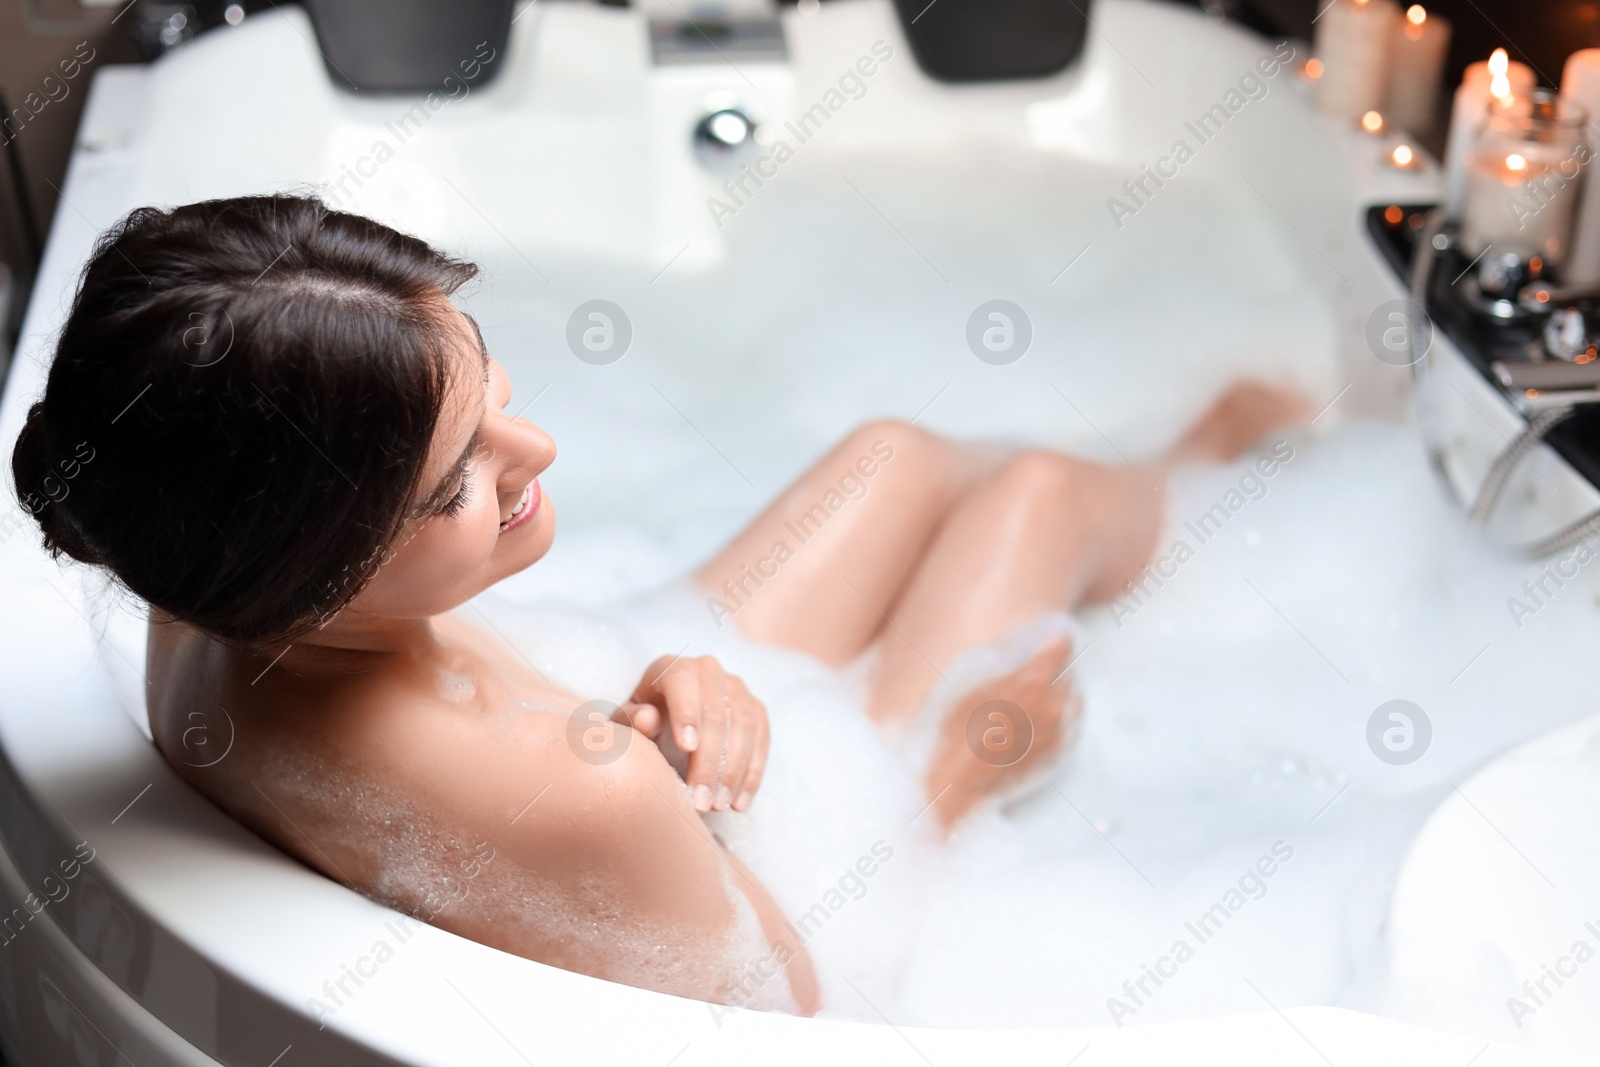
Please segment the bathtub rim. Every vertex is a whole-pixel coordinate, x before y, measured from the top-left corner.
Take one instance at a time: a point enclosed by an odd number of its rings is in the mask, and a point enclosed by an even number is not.
[[[117,723],[101,736],[107,774],[126,776],[131,805],[109,823],[144,835],[136,844],[146,850],[189,841],[196,827],[227,819],[174,775],[124,715],[99,670],[43,700],[29,701],[14,687],[0,698],[0,817],[5,861],[34,886],[57,857],[70,854],[76,835],[68,831],[94,821],[78,809],[107,799],[109,782],[43,782],[37,765],[20,766],[13,760],[15,734],[27,734],[26,717],[83,716],[95,728]],[[1119,1030],[971,1030],[947,1028],[893,1028],[844,1020],[805,1020],[743,1012],[729,1025],[721,1051],[695,1062],[729,1062],[778,1043],[809,1062],[828,1054],[856,1059],[898,1048],[906,1033],[958,1063],[973,1055],[973,1043],[1010,1044],[1015,1060],[1057,1061],[1062,1046],[1118,1044],[1143,1053],[1193,1051],[1198,1033],[1213,1033],[1213,1051],[1234,1051],[1299,1048],[1292,1028],[1335,1029],[1376,1051],[1402,1039],[1454,1043],[1455,1037],[1344,1009],[1307,1007],[1140,1026]],[[92,970],[188,1047],[200,1051],[218,1043],[201,1032],[207,1023],[151,998],[158,987],[208,973],[263,1014],[276,1014],[310,1046],[313,1020],[303,1007],[251,980],[250,969],[197,942],[190,928],[150,903],[162,894],[145,883],[162,872],[131,858],[119,869],[119,846],[104,841],[100,857],[84,869],[104,905],[132,916],[147,969],[143,985],[110,976],[106,953],[121,946],[93,943],[91,914],[78,914],[90,892],[74,894],[70,908],[48,907],[36,920],[51,932],[23,930],[61,949],[62,966]],[[64,196],[21,338],[37,338],[46,296],[59,296],[95,233]],[[551,984],[565,996],[598,981],[513,957],[429,926],[420,936],[437,956],[459,960],[468,969],[521,974],[532,985]],[[266,858],[288,882],[312,887],[307,898],[330,904],[343,915],[393,916],[391,912],[314,874],[233,825],[239,855]],[[390,1017],[367,1018],[359,1013],[334,1015],[327,1028],[339,1042],[326,1062],[396,1062],[379,1053]],[[641,1016],[706,1024],[705,1004],[602,982],[604,1000]],[[24,406],[41,385],[40,369],[20,341],[0,407],[0,441],[14,440]],[[77,200],[86,182],[115,181],[115,148],[91,159],[79,145],[63,188]],[[96,73],[89,107],[110,106],[115,95],[138,91],[143,71],[105,67]],[[20,593],[17,605],[44,604],[59,618],[63,611],[12,557],[0,562],[0,582]],[[44,665],[78,664],[95,653],[86,628],[25,668],[38,678]],[[160,800],[185,814],[171,827],[151,812]],[[25,740],[14,748],[52,766],[56,752],[29,750]],[[488,1058],[506,1052],[486,1033],[478,1050]],[[267,1063],[278,1045],[251,1050]],[[121,1012],[125,1006],[108,994],[107,1011]],[[146,778],[154,795],[134,794]],[[464,1062],[434,1058],[407,1062]],[[573,1054],[593,1055],[586,1045]]]

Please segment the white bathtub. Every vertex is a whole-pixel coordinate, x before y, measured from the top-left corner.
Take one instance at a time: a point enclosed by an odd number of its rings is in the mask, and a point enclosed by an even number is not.
[[[649,585],[727,534],[829,437],[868,416],[897,415],[947,430],[1139,455],[1168,438],[1219,376],[1251,370],[1289,378],[1332,404],[1321,420],[1402,413],[1407,375],[1372,358],[1362,339],[1369,310],[1398,293],[1359,238],[1359,204],[1427,197],[1434,173],[1401,174],[1378,167],[1379,145],[1316,120],[1291,69],[1119,226],[1105,200],[1169,152],[1185,121],[1214,103],[1272,46],[1188,11],[1131,0],[1102,0],[1082,66],[1051,80],[999,86],[942,87],[919,75],[886,1],[837,0],[812,19],[786,15],[792,62],[651,70],[641,21],[625,10],[552,3],[523,10],[500,82],[436,110],[379,166],[373,145],[414,102],[353,100],[330,89],[299,8],[260,16],[175,52],[154,66],[99,72],[0,414],[0,439],[9,449],[92,237],[129,208],[366,176],[352,205],[482,262],[489,282],[470,298],[496,354],[570,458],[548,480],[567,538],[609,538],[619,564],[604,571],[558,548],[530,590],[623,592]],[[558,971],[424,926],[399,940],[392,913],[300,866],[235,825],[170,773],[117,696],[142,665],[135,645],[102,646],[78,578],[45,560],[13,505],[0,554],[0,750],[0,900],[55,897],[0,947],[0,1036],[24,1064],[351,1065],[860,1063],[1013,1064],[1205,1062],[1493,1064],[1532,1061],[1534,1052],[1334,1007],[1261,1005],[1240,1014],[1119,1028],[968,1030],[738,1012],[719,1020],[704,1005]],[[704,202],[718,192],[688,153],[687,129],[709,101],[739,103],[773,124],[812,105],[878,39],[896,55],[721,228]],[[1029,311],[1039,352],[1006,379],[964,349],[970,310],[999,296]],[[635,327],[634,348],[609,368],[572,359],[561,340],[572,308],[593,297],[622,304]],[[687,469],[717,505],[659,509],[632,534],[616,526],[618,506]],[[321,1027],[307,1000],[381,938],[398,951]],[[81,841],[94,858],[71,864]]]

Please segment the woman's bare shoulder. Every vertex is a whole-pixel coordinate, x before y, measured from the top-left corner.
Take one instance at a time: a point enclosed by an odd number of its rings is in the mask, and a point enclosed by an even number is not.
[[[588,748],[569,734],[566,714],[532,709],[464,712],[446,701],[414,697],[358,713],[358,725],[342,732],[335,746],[344,769],[329,774],[361,792],[335,805],[346,854],[345,879],[361,891],[474,940],[572,970],[691,996],[713,999],[737,944],[750,936],[727,859],[693,808],[681,781],[651,740],[622,724],[589,724]],[[649,970],[664,948],[677,957],[677,969]],[[460,874],[476,857],[493,857],[469,883]],[[455,885],[461,892],[441,905],[433,886]],[[287,825],[276,828],[284,837],[296,832]]]
[[[681,780],[650,739],[624,725],[571,716],[562,699],[511,699],[496,693],[452,693],[449,678],[419,681],[403,672],[372,672],[309,684],[289,672],[258,693],[234,694],[236,738],[229,758],[209,768],[183,767],[184,775],[263,835],[331,877],[402,905],[405,888],[398,874],[408,853],[465,858],[487,843],[501,867],[536,879],[571,884],[605,884],[635,911],[681,922],[719,923],[728,920],[726,894],[706,891],[722,881],[718,848],[691,804]],[[186,754],[169,729],[168,759]]]
[[[686,996],[718,1000],[736,962],[762,952],[762,934],[743,883],[751,877],[726,855],[695,811],[681,780],[651,739],[627,726],[570,714],[562,697],[509,699],[482,675],[467,689],[452,689],[450,679],[404,671],[351,672],[336,679],[308,678],[292,670],[251,681],[241,674],[225,689],[236,732],[226,759],[201,767],[185,760],[181,723],[169,715],[161,737],[163,750],[185,778],[257,833],[316,870],[387,905],[482,943],[567,969]]]

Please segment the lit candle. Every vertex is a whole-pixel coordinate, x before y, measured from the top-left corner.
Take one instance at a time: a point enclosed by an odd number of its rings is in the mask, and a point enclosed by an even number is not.
[[[1552,170],[1555,162],[1544,158],[1529,158],[1525,153],[1497,151],[1470,159],[1467,168],[1467,199],[1463,227],[1468,254],[1475,256],[1491,245],[1498,251],[1542,256],[1554,267],[1565,253],[1575,197],[1557,195],[1539,210],[1529,207],[1522,191],[1527,182],[1543,180]]]
[[[1330,115],[1355,123],[1365,112],[1377,109],[1383,104],[1391,39],[1400,20],[1399,10],[1392,0],[1333,0],[1316,22],[1315,52],[1324,70],[1315,83],[1314,97],[1319,108]]]
[[[1447,217],[1460,218],[1466,195],[1466,157],[1476,132],[1487,118],[1492,105],[1504,108],[1513,107],[1519,97],[1525,98],[1535,87],[1534,73],[1526,64],[1510,61],[1505,49],[1496,49],[1488,61],[1481,61],[1470,64],[1454,96],[1444,162],[1445,176],[1445,208]]]
[[[1451,24],[1441,16],[1428,12],[1418,3],[1409,7],[1390,45],[1389,80],[1383,112],[1392,122],[1418,136],[1424,136],[1434,127],[1436,104],[1440,93],[1443,68],[1451,36]]]
[[[1395,146],[1386,158],[1389,164],[1399,170],[1411,170],[1419,166],[1415,151],[1409,144],[1402,143]]]
[[[1383,115],[1374,110],[1369,110],[1360,118],[1360,126],[1365,132],[1375,135],[1381,134],[1387,128]]]
[[[1528,107],[1497,113],[1488,121],[1467,157],[1466,202],[1461,226],[1466,254],[1475,257],[1491,246],[1498,252],[1541,257],[1548,266],[1559,269],[1569,254],[1573,218],[1578,199],[1580,173],[1574,154],[1583,141],[1587,110],[1572,101],[1541,90],[1531,96]]]
[[[1569,260],[1563,275],[1569,285],[1584,286],[1600,284],[1600,181],[1588,174],[1581,179],[1583,187],[1580,193]],[[1589,48],[1575,52],[1566,61],[1561,84],[1561,95],[1575,100],[1587,108],[1591,117],[1600,116],[1600,49]],[[1595,129],[1590,125],[1587,147],[1592,154],[1595,147]],[[1593,163],[1586,161],[1584,171],[1591,170]]]

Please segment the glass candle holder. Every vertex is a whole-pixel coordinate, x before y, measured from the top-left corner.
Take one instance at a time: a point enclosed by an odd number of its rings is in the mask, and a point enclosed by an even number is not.
[[[1526,259],[1541,259],[1543,269],[1557,272],[1569,252],[1575,212],[1589,154],[1586,138],[1587,109],[1572,99],[1541,89],[1492,105],[1474,138],[1466,160],[1466,200],[1462,218],[1462,238],[1467,255],[1475,257],[1492,248],[1499,254],[1514,253]]]

